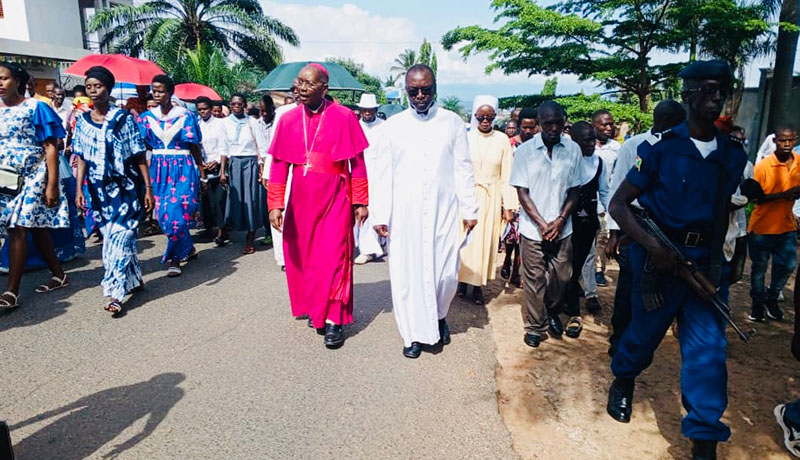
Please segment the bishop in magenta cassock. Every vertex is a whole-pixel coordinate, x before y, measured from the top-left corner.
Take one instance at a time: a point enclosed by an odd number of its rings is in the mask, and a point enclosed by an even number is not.
[[[328,86],[328,73],[321,64],[311,64],[301,70],[295,83],[298,90],[300,105],[283,115],[278,124],[269,152],[273,158],[270,174],[268,197],[271,225],[278,230],[282,230],[287,279],[292,311],[295,317],[308,316],[310,325],[325,335],[324,342],[328,348],[337,348],[345,342],[342,326],[352,322],[353,301],[352,256],[354,248],[354,219],[362,224],[368,215],[368,182],[363,152],[369,145],[356,117],[350,109],[325,99]],[[284,195],[290,168],[293,175],[288,203],[284,205]],[[286,211],[285,223],[283,219],[284,207]]]

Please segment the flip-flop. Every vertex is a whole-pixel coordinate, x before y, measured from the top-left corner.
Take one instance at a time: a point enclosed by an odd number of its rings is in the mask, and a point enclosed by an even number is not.
[[[580,317],[574,317],[569,320],[565,331],[565,335],[570,338],[578,338],[580,335],[583,327],[582,325],[582,321]]]
[[[68,287],[70,284],[67,278],[67,274],[64,274],[63,278],[59,279],[59,278],[55,276],[51,277],[51,281],[54,281],[58,283],[55,287],[51,287],[47,284],[43,284],[36,287],[35,292],[38,293],[46,293],[54,291],[63,288]]]
[[[19,306],[18,301],[18,295],[10,291],[5,291],[0,297],[0,308],[5,309],[11,309],[15,308]],[[13,304],[4,298],[8,296],[13,297]]]
[[[112,314],[113,315],[120,313],[122,310],[122,306],[120,302],[116,301],[112,301],[107,304],[104,308],[104,310]]]
[[[167,277],[173,278],[181,276],[182,272],[181,268],[177,266],[170,266],[168,269]]]

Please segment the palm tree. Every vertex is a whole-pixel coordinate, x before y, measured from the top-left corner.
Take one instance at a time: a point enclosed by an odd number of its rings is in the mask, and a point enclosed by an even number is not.
[[[176,83],[191,82],[203,84],[215,89],[225,101],[235,92],[251,93],[257,85],[262,73],[248,63],[239,63],[231,65],[219,49],[203,45],[194,50],[187,50],[185,54],[175,61],[165,60],[158,60],[159,65],[172,76]]]
[[[149,57],[154,58],[153,54],[168,49],[179,55],[186,50],[195,50],[203,43],[218,48],[224,53],[253,63],[266,70],[270,70],[282,61],[282,52],[278,39],[295,47],[299,42],[295,33],[291,28],[280,21],[264,14],[258,0],[149,0],[139,5],[119,5],[96,13],[88,27],[89,31],[102,31],[101,48],[134,56],[150,53]]]
[[[391,72],[398,72],[396,80],[401,80],[405,75],[407,70],[418,62],[417,59],[417,54],[415,50],[411,49],[405,49],[394,61],[394,65],[390,69]]]
[[[466,113],[459,98],[455,96],[449,96],[439,100],[440,106],[457,114],[463,118],[468,117]]]
[[[397,80],[397,77],[390,75],[389,75],[382,83],[385,88],[389,88],[394,87],[395,84]]]

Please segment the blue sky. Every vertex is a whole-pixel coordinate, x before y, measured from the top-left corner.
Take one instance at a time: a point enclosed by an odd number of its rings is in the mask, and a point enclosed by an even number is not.
[[[323,59],[327,57],[350,57],[365,64],[367,71],[384,79],[390,74],[391,61],[406,48],[418,49],[424,37],[434,43],[439,63],[439,93],[443,96],[453,95],[469,102],[476,94],[492,94],[500,97],[514,95],[535,93],[540,91],[546,76],[542,75],[529,76],[521,74],[506,76],[497,71],[487,76],[484,70],[489,61],[486,55],[470,57],[465,63],[457,52],[444,52],[437,43],[444,33],[458,26],[477,24],[491,27],[495,15],[490,0],[407,0],[400,2],[381,0],[352,0],[347,2],[327,0],[260,0],[266,13],[282,20],[295,29],[301,41],[300,48],[285,47],[286,60]],[[572,75],[560,75],[558,93],[584,92],[598,92],[596,81],[580,82]],[[751,66],[747,73],[748,85],[758,84],[758,68],[770,64],[768,59]],[[654,56],[653,62],[677,61],[683,57],[666,55]],[[540,1],[544,5],[554,3],[555,0]]]

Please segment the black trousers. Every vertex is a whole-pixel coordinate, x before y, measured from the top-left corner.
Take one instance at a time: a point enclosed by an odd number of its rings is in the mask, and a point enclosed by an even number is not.
[[[599,226],[598,221],[593,219],[584,220],[573,217],[572,222],[573,231],[572,236],[572,254],[571,258],[572,274],[568,283],[566,291],[564,313],[570,316],[580,316],[580,294],[581,290],[580,281],[583,266],[589,254],[594,243]]]
[[[207,188],[207,192],[201,194],[201,205],[204,225],[207,231],[211,231],[225,226],[225,208],[227,197],[227,188],[221,185],[219,177],[208,179]]]
[[[617,259],[619,266],[619,271],[611,321],[612,327],[612,334],[609,339],[610,345],[609,354],[613,356],[616,352],[623,334],[631,321],[632,309],[631,301],[633,281],[633,276],[629,252],[630,243],[620,245]]]

